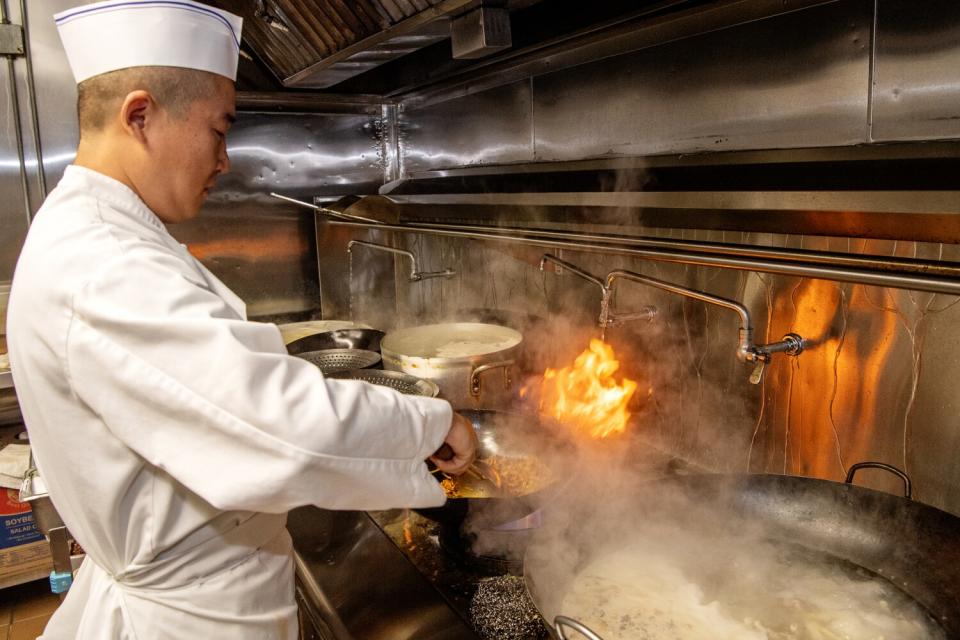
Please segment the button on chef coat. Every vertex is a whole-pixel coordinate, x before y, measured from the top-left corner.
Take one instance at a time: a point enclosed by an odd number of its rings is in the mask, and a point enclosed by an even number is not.
[[[59,514],[88,554],[66,599],[41,637],[50,639],[295,638],[297,631],[289,537],[284,527],[287,510],[309,504],[327,508],[371,509],[438,506],[445,497],[423,462],[441,444],[450,425],[451,409],[445,401],[401,395],[389,389],[352,381],[326,380],[313,364],[287,355],[276,325],[246,321],[244,304],[180,245],[134,192],[119,182],[91,170],[71,165],[34,220],[18,263],[10,297],[7,327],[13,377],[38,466]]]

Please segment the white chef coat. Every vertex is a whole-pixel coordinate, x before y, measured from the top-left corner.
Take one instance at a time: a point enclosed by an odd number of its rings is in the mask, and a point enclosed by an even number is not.
[[[439,506],[445,497],[423,461],[441,445],[451,422],[451,409],[445,401],[401,395],[386,388],[350,381],[326,380],[313,364],[287,355],[276,325],[245,321],[245,305],[181,246],[134,192],[119,182],[91,170],[71,165],[34,220],[18,263],[10,296],[7,328],[13,377],[38,466],[57,510],[88,556],[42,639],[295,639],[297,630],[289,536],[284,528],[287,510],[307,503],[327,508],[370,509]]]

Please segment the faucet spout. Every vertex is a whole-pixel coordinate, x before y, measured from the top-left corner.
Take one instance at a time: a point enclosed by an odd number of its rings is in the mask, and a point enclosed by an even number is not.
[[[764,366],[775,352],[795,356],[802,352],[805,344],[803,338],[793,333],[787,334],[781,341],[765,345],[755,345],[753,338],[753,328],[749,311],[745,306],[738,302],[643,275],[624,270],[614,270],[607,275],[605,289],[611,295],[615,281],[620,278],[646,284],[673,293],[726,308],[737,313],[740,319],[736,356],[741,362],[757,364],[750,378],[750,383],[757,384],[761,380]]]
[[[739,344],[737,351],[737,358],[747,363],[755,359],[752,336],[753,329],[749,310],[743,305],[738,302],[664,281],[659,279],[625,270],[614,270],[606,276],[606,286],[612,291],[615,281],[620,278],[649,285],[666,291],[712,304],[734,311],[740,317]]]
[[[456,274],[456,271],[448,268],[438,272],[423,272],[418,269],[416,258],[412,252],[385,245],[359,240],[351,240],[347,246],[348,253],[352,253],[354,246],[361,246],[391,253],[409,258],[411,262],[411,270],[407,280],[410,282],[417,282],[428,279],[440,277],[449,278]]]

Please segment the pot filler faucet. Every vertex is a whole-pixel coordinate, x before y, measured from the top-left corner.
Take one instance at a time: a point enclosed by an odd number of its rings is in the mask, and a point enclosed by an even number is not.
[[[547,262],[551,262],[596,285],[601,289],[602,298],[600,315],[598,319],[598,325],[604,334],[607,327],[613,326],[634,320],[641,320],[652,321],[656,316],[658,312],[654,306],[645,306],[640,311],[620,314],[614,314],[611,310],[612,291],[608,285],[596,277],[570,263],[549,254],[545,254],[540,261],[540,272],[544,271]]]
[[[603,297],[599,322],[601,329],[639,314],[626,314],[619,316],[613,313],[610,307],[616,279],[624,279],[649,285],[666,291],[726,308],[735,312],[740,316],[739,342],[736,352],[737,358],[742,362],[756,364],[749,380],[753,384],[757,384],[761,381],[765,365],[774,353],[784,353],[791,356],[796,356],[802,352],[805,345],[802,337],[794,333],[788,333],[780,341],[764,345],[754,345],[752,324],[749,311],[745,306],[737,302],[647,276],[624,270],[615,270],[609,273],[603,281],[564,261],[549,254],[544,254],[539,265],[542,272],[547,262],[552,262],[601,287]]]
[[[457,273],[453,270],[448,268],[442,271],[436,272],[423,272],[418,270],[416,257],[411,252],[393,247],[360,240],[351,240],[347,246],[348,253],[352,253],[353,247],[357,245],[400,255],[407,257],[412,261],[411,272],[408,277],[408,281],[413,282],[442,277],[449,278]]]

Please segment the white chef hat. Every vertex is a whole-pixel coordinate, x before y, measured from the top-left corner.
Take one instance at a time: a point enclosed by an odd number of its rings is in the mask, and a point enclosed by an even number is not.
[[[98,75],[120,69],[143,66],[167,66],[203,70],[224,76],[232,80],[236,79],[242,19],[234,14],[190,0],[107,0],[63,11],[54,16],[76,83]]]

